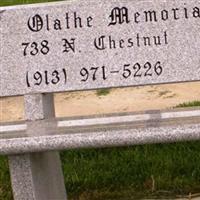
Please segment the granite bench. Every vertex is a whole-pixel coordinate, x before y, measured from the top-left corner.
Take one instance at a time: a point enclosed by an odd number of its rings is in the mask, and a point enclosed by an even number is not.
[[[134,145],[138,144],[171,142],[195,140],[200,140],[200,109],[190,109],[155,111],[149,111],[137,113],[122,113],[99,116],[92,116],[80,118],[55,118],[53,93],[58,92],[136,86],[158,84],[200,81],[200,5],[199,0],[156,1],[136,0],[115,0],[81,1],[75,1],[5,7],[0,7],[0,54],[1,66],[0,80],[1,86],[0,97],[24,95],[25,121],[0,124],[0,154],[8,155],[14,198],[16,200],[38,200],[57,199],[62,200],[67,199],[58,150],[78,148],[90,148]]]

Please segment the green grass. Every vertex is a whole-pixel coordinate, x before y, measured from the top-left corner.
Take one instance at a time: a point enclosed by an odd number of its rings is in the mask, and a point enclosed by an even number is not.
[[[199,107],[200,105],[200,101],[191,101],[193,102],[188,102],[180,104],[176,106],[177,108],[186,107]]]
[[[134,147],[93,150],[85,150],[69,151],[62,154],[63,167],[65,175],[67,188],[71,195],[83,194],[87,193],[91,195],[91,199],[98,199],[99,195],[101,200],[110,198],[113,199],[131,199],[128,198],[131,193],[142,197],[152,195],[152,175],[155,182],[155,187],[153,195],[164,195],[161,191],[169,191],[168,196],[179,194],[189,194],[189,192],[195,193],[200,191],[200,142],[188,143],[172,144],[164,145],[162,144],[138,146]]]
[[[0,156],[0,200],[10,200],[12,196],[10,180],[9,175],[9,170],[7,160],[4,156]]]
[[[34,3],[49,2],[58,1],[62,1],[60,0],[1,0],[0,2],[0,6],[5,6],[16,5],[23,4]]]
[[[112,89],[100,89],[96,91],[97,96],[105,96],[109,94],[111,90]]]

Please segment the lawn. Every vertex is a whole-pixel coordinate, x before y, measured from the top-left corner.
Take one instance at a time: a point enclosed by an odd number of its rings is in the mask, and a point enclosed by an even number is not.
[[[0,2],[0,6],[5,6],[16,5],[21,4],[34,3],[49,2],[58,1],[60,0],[1,0]]]
[[[183,103],[176,106],[177,108],[186,107],[200,107],[200,101],[195,100],[197,101],[187,102]]]
[[[91,149],[65,151],[61,153],[62,164],[66,186],[70,200],[126,200],[139,199],[149,197],[174,197],[178,195],[187,195],[190,193],[196,193],[200,192],[200,141],[195,142],[187,142],[175,144],[165,144],[147,145],[121,148]],[[7,158],[4,156],[0,156],[0,199],[5,200],[11,200],[12,198]],[[26,3],[31,2],[26,0],[1,0],[0,5],[4,6],[9,5]],[[189,105],[196,106],[200,105],[199,100],[198,102],[185,104],[179,106],[185,106]],[[30,1],[33,2],[41,2],[41,0]],[[105,92],[98,94],[101,95],[105,95]]]

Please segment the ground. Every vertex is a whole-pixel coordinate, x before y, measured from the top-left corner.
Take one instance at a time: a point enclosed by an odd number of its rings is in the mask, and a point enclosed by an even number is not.
[[[56,115],[57,117],[72,116],[78,116],[96,114],[108,113],[129,112],[149,110],[164,109],[172,108],[181,103],[193,101],[200,100],[200,82],[195,82],[191,83],[171,84],[162,85],[148,86],[136,87],[132,87],[119,89],[112,89],[106,93],[102,92],[97,93],[96,91],[72,92],[68,92],[55,94],[55,101]],[[0,109],[2,110],[0,118],[0,121],[9,121],[22,120],[24,119],[23,112],[23,97],[13,97],[11,98],[0,98]]]

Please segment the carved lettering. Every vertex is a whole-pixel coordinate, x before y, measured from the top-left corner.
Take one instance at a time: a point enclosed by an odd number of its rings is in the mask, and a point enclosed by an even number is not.
[[[117,7],[113,8],[109,17],[110,17],[111,21],[109,24],[109,26],[112,25],[127,23],[129,23],[130,22],[128,13],[128,9],[126,7],[118,8],[120,7]]]
[[[69,51],[75,52],[75,38],[71,38],[70,40],[64,38],[64,39],[61,40],[64,42],[63,46],[64,48],[63,53],[66,52],[66,53],[71,52]]]
[[[100,50],[104,50],[106,48],[105,45],[104,40],[105,36],[104,35],[98,38],[95,38],[94,43],[94,47],[95,45],[96,49]]]
[[[44,24],[43,21],[42,17],[38,14],[37,14],[34,16],[29,18],[28,23],[28,27],[31,31],[36,32],[38,32],[42,30]]]

